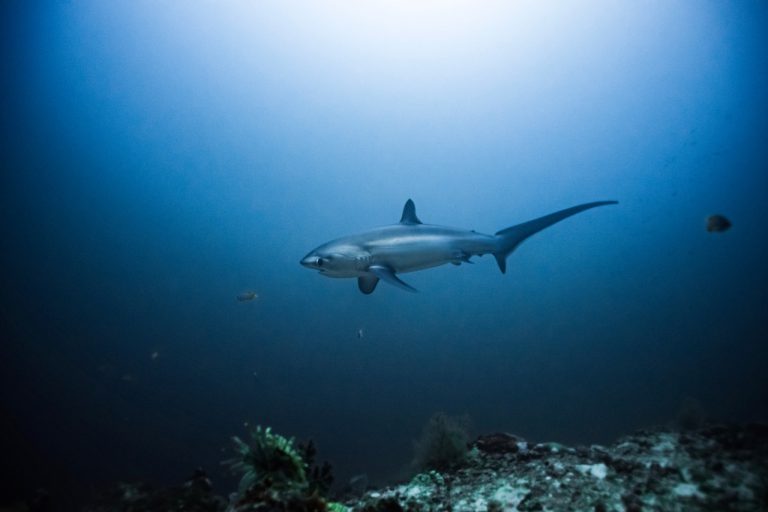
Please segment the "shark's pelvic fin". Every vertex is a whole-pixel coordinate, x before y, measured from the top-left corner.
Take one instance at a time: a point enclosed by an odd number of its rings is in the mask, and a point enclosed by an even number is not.
[[[460,265],[463,261],[463,263],[474,264],[470,259],[472,255],[465,252],[457,252],[454,256],[450,262],[455,265]]]
[[[617,204],[617,201],[598,201],[575,206],[523,223],[501,230],[495,234],[498,240],[499,248],[493,253],[500,269],[503,274],[506,270],[506,258],[519,244],[532,235],[564,219],[581,212],[595,207],[613,204]]]
[[[423,224],[418,218],[416,214],[414,202],[410,199],[408,199],[405,204],[403,210],[400,222],[400,224],[412,225]]]
[[[410,292],[417,292],[417,290],[401,280],[396,275],[390,268],[378,265],[372,265],[368,270],[376,277],[390,284]]]
[[[358,286],[360,290],[363,294],[371,294],[375,289],[379,281],[379,278],[372,274],[368,274],[363,276],[358,277]]]

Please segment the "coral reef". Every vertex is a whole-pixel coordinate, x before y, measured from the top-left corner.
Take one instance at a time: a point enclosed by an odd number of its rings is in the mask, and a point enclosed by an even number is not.
[[[468,432],[469,419],[452,417],[439,411],[431,417],[424,428],[420,439],[415,444],[415,454],[414,465],[421,470],[448,470],[461,464],[467,454],[469,437]]]
[[[333,480],[330,464],[326,463],[319,467],[314,465],[316,450],[312,442],[295,447],[293,440],[274,433],[270,429],[257,426],[251,430],[250,443],[243,442],[238,436],[233,437],[238,455],[228,462],[234,471],[243,473],[239,486],[238,493],[232,496],[227,512],[280,512],[321,512],[329,509],[328,503],[323,496],[328,490]]]
[[[231,494],[228,501],[212,493],[212,484],[202,469],[198,469],[189,480],[180,486],[156,489],[141,483],[122,483],[95,499],[83,512],[151,512],[175,510],[193,512],[342,512],[348,509],[340,503],[330,502],[325,498],[333,481],[332,468],[326,461],[321,465],[315,465],[316,449],[312,441],[294,446],[294,440],[275,433],[270,429],[258,426],[251,429],[248,443],[237,436],[233,437],[236,455],[226,462],[235,473],[242,474],[237,492]]]
[[[639,432],[621,439],[612,446],[568,447],[555,443],[531,444],[508,434],[495,434],[479,438],[460,468],[447,472],[432,471],[418,475],[409,483],[367,493],[358,503],[347,503],[357,512],[410,511],[529,511],[533,510],[622,511],[695,511],[724,510],[745,511],[768,510],[768,425],[714,426],[686,432],[663,430]]]
[[[333,483],[332,466],[326,461],[321,465],[317,466],[315,462],[316,452],[316,448],[311,440],[306,443],[298,445],[298,449],[307,468],[308,488],[309,493],[316,493],[326,497]]]
[[[264,429],[260,426],[251,429],[251,436],[250,443],[246,443],[237,436],[232,438],[236,446],[238,456],[225,462],[229,464],[233,471],[243,473],[238,491],[242,493],[255,486],[271,487],[278,490],[282,489],[299,490],[305,488],[308,484],[305,471],[305,463],[298,451],[293,447],[293,439],[288,439],[278,434],[273,433],[269,427]]]
[[[212,493],[212,484],[201,469],[197,469],[189,480],[178,486],[169,487],[156,489],[146,484],[140,483],[121,483],[96,498],[93,503],[83,509],[83,512],[132,512],[181,510],[191,512],[223,512],[227,504],[225,499]]]
[[[328,502],[321,493],[330,483],[330,466],[313,466],[315,451],[311,443],[294,448],[293,441],[259,428],[251,432],[251,443],[236,440],[238,456],[230,462],[238,472],[242,472],[241,491],[233,495],[229,502],[212,494],[210,481],[200,469],[182,486],[156,490],[140,484],[122,484],[83,512],[138,512],[182,510],[196,512],[323,512],[480,511],[499,512],[572,510],[577,511],[745,511],[768,510],[768,425],[752,424],[743,426],[712,425],[689,431],[665,429],[639,431],[608,446],[599,445],[570,447],[555,443],[531,443],[510,434],[497,433],[479,437],[459,465],[446,470],[431,470],[420,473],[408,483],[366,492],[362,497],[350,497],[342,503]]]

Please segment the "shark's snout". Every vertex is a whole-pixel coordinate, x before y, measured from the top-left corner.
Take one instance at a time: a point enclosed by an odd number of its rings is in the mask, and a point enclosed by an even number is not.
[[[319,263],[320,259],[317,255],[311,254],[305,256],[301,261],[300,259],[300,264],[308,268],[317,269],[321,267]]]

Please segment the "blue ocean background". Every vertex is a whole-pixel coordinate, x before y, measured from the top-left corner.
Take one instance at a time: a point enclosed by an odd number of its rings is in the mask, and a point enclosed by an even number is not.
[[[474,434],[509,431],[535,441],[605,443],[641,427],[670,423],[691,403],[717,422],[768,421],[768,5],[762,2],[668,1],[628,2],[89,2],[4,2],[1,7],[2,85],[0,208],[2,480],[5,497],[16,499],[40,487],[80,496],[121,479],[177,484],[202,465],[221,494],[233,488],[235,479],[219,462],[232,456],[230,436],[245,434],[244,422],[315,442],[341,483],[357,473],[383,484],[405,474],[423,425],[436,410],[470,417]],[[298,265],[305,253],[333,238],[396,222],[410,197],[422,221],[490,233],[579,203],[615,199],[619,204],[582,213],[531,237],[510,256],[503,276],[491,256],[403,276],[418,295],[383,284],[370,296],[361,295],[354,280],[328,279]],[[704,219],[715,212],[730,218],[732,229],[708,234]],[[256,291],[253,302],[237,302],[239,292]]]

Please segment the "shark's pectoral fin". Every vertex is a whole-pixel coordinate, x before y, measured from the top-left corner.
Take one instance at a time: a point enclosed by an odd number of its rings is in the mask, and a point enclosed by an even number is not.
[[[410,292],[417,292],[417,290],[401,280],[396,275],[390,268],[378,265],[370,266],[368,270],[378,278],[390,284]]]
[[[379,281],[379,278],[372,274],[368,274],[363,276],[358,277],[358,286],[360,290],[363,294],[371,294],[375,289]]]

